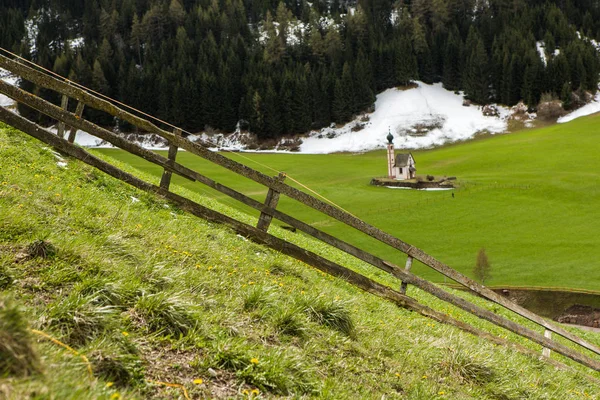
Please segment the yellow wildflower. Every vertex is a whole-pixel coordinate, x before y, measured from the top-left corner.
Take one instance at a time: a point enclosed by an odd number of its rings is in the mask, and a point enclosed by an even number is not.
[[[203,382],[203,380],[199,378],[198,379],[194,379],[193,382],[194,384],[201,385]]]
[[[253,394],[259,395],[258,394],[260,393],[258,389],[254,389],[250,392]]]
[[[121,395],[117,392],[111,395],[110,400],[116,400],[121,399]]]
[[[249,361],[253,364],[258,364],[259,362],[260,361],[256,358],[253,358]]]
[[[395,375],[396,377],[400,377],[401,375],[400,374],[396,372]]]
[[[107,382],[106,385],[107,388],[111,388],[109,387],[113,386],[114,383],[112,382]]]
[[[124,336],[128,336],[130,334],[128,332],[124,331],[122,331],[122,335]]]

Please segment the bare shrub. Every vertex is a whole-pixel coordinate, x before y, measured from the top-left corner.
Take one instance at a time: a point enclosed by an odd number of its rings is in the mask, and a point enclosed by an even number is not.
[[[490,272],[491,266],[488,257],[486,253],[485,248],[481,248],[478,253],[476,263],[473,271],[476,278],[478,280],[483,284],[490,278]]]
[[[364,129],[364,124],[360,123],[356,123],[351,129],[352,132],[356,132],[360,131]]]
[[[543,93],[541,97],[540,103],[538,104],[537,111],[538,118],[544,120],[555,120],[565,114],[563,103],[555,96],[550,93]]]

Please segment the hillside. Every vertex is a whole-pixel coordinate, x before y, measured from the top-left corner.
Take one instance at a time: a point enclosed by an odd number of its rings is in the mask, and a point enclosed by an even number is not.
[[[448,191],[437,192],[398,190],[369,186],[370,178],[386,174],[385,153],[381,151],[365,153],[341,153],[325,155],[228,153],[229,157],[270,174],[283,171],[363,219],[430,253],[470,277],[479,248],[485,247],[492,264],[492,276],[487,285],[575,288],[597,290],[600,286],[596,261],[600,256],[600,242],[597,236],[596,208],[600,201],[600,182],[598,154],[600,147],[597,127],[600,117],[596,115],[545,128],[489,137],[432,150],[414,151],[418,174],[424,176],[428,174],[454,176],[458,178],[454,199]],[[402,264],[405,260],[377,241],[346,228],[339,222],[326,218],[292,200],[282,198],[280,207],[321,228],[351,241],[360,247]],[[182,163],[205,173],[217,181],[262,200],[267,192],[257,185],[181,151],[178,158]],[[116,158],[152,174],[158,179],[161,173],[160,169],[118,150],[103,149],[98,151]],[[429,269],[417,267],[418,273],[430,279],[444,281]],[[182,179],[174,180],[190,190],[205,190]],[[210,193],[218,199],[224,198],[218,193]]]
[[[183,391],[157,382],[184,385],[191,398],[302,398],[513,399],[598,398],[599,389],[579,373],[558,370],[547,364],[396,307],[282,255],[252,243],[222,227],[191,217],[158,198],[139,192],[72,160],[66,159],[15,130],[0,128],[0,395],[8,399],[39,398],[73,399],[90,398],[183,398]],[[432,307],[535,350],[540,348],[410,288],[408,293]],[[89,359],[94,377],[91,381],[84,361],[59,345],[26,329],[29,325],[69,345]],[[330,256],[387,284],[398,284],[382,273],[367,272],[367,266],[333,252]],[[252,218],[180,187],[175,190],[246,221]],[[322,246],[299,236],[293,239],[322,252]],[[598,335],[580,332],[589,342],[600,343]],[[293,234],[277,229],[278,236]],[[591,374],[575,364],[577,370]]]

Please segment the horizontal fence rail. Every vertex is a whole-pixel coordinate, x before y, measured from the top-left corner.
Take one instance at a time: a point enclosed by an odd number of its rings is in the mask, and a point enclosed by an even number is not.
[[[60,150],[142,190],[160,194],[195,215],[225,224],[254,240],[297,258],[330,274],[342,278],[366,291],[439,321],[450,324],[499,344],[510,346],[527,353],[531,351],[456,320],[422,305],[405,293],[410,284],[440,299],[494,324],[526,338],[543,347],[543,358],[557,365],[561,364],[547,358],[552,350],[594,370],[600,371],[600,362],[551,339],[550,332],[555,333],[596,354],[600,354],[600,348],[531,312],[465,276],[422,251],[342,210],[284,183],[285,174],[271,177],[186,139],[178,127],[171,132],[162,129],[145,119],[128,112],[108,101],[79,87],[65,79],[60,80],[0,54],[0,66],[37,85],[57,92],[62,95],[62,108],[0,80],[0,92],[58,121],[60,137],[52,134],[20,116],[0,107],[0,119]],[[318,229],[276,209],[280,194],[284,195],[339,221],[408,255],[406,267],[402,268]],[[268,233],[272,217],[277,219],[309,235],[392,275],[401,281],[399,292]],[[82,130],[161,167],[164,171],[159,186],[147,183],[93,156],[73,144],[76,130]],[[170,180],[173,173],[186,179],[204,184],[260,212],[257,228],[253,227],[211,210],[169,191]],[[176,156],[179,147],[267,187],[268,193],[264,204],[176,162]],[[544,328],[543,335],[457,296],[410,272],[413,260],[417,260],[486,299],[498,304]],[[164,157],[129,141],[110,131],[81,118],[85,106],[109,113],[147,132],[159,135],[169,142],[168,157]],[[71,113],[67,107],[69,97],[77,101],[76,113]],[[67,127],[72,127],[67,141],[61,137]]]

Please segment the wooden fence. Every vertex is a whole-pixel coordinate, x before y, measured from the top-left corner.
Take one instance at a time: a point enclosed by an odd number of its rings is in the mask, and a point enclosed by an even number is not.
[[[19,60],[0,55],[0,67],[43,88],[55,91],[62,95],[61,108],[6,82],[0,81],[1,93],[58,121],[58,135],[53,134],[7,109],[0,107],[0,120],[110,175],[142,190],[158,194],[177,204],[183,209],[201,218],[228,225],[237,232],[253,240],[296,258],[325,272],[343,279],[364,290],[443,323],[447,323],[496,343],[514,348],[525,353],[540,355],[524,347],[488,333],[421,304],[406,294],[408,284],[413,285],[430,294],[465,311],[533,341],[543,347],[542,358],[556,366],[566,368],[564,364],[549,358],[551,350],[599,372],[600,362],[588,355],[551,339],[552,332],[599,356],[600,348],[525,309],[474,281],[415,247],[381,230],[342,210],[285,183],[285,174],[271,177],[208,149],[183,137],[181,129],[176,128],[171,132],[162,129],[148,120],[125,110],[98,94],[65,79],[52,76]],[[407,261],[404,268],[389,262],[278,210],[277,203],[282,194],[339,221],[407,255]],[[267,232],[273,217],[313,237],[390,274],[399,279],[400,286],[395,290]],[[244,223],[205,207],[169,191],[172,173],[206,185],[260,212],[260,216],[256,227]],[[165,169],[158,186],[144,181],[94,156],[74,144],[76,130],[82,130]],[[179,148],[212,162],[268,188],[266,200],[262,203],[178,163],[176,157]],[[502,306],[544,328],[540,333],[470,302],[410,272],[413,260],[417,260],[484,298]],[[106,112],[139,128],[143,131],[161,136],[169,142],[168,156],[164,157],[144,148],[82,118],[84,107],[89,107]],[[74,114],[68,110],[69,98],[78,102]],[[67,127],[71,128],[67,139],[63,138]]]

